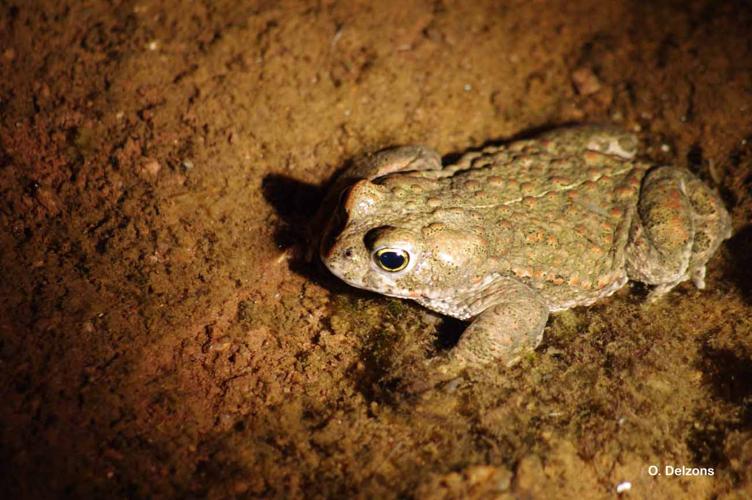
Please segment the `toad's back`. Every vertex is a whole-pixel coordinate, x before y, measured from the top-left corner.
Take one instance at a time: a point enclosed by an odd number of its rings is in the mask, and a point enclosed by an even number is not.
[[[442,190],[433,193],[434,204],[451,208],[462,200],[464,215],[468,223],[484,233],[489,245],[489,256],[497,261],[496,269],[503,275],[512,275],[539,291],[554,310],[590,303],[613,292],[626,282],[625,255],[630,226],[639,196],[640,183],[650,165],[613,154],[590,151],[563,149],[545,141],[514,142],[509,148],[492,147],[463,156],[456,164],[446,167],[441,174],[447,176]]]

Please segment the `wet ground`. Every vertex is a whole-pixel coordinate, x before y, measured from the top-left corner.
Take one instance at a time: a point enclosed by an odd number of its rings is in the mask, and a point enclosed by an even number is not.
[[[529,1],[483,2],[60,1],[0,1],[0,405],[0,485],[8,498],[66,496],[267,497],[614,497],[620,483],[631,482],[628,496],[639,498],[742,498],[752,490],[752,9],[748,2]],[[472,371],[452,389],[413,396],[402,390],[423,360],[441,352],[461,328],[411,304],[352,290],[302,258],[303,232],[335,171],[359,153],[395,144],[425,143],[448,155],[539,127],[582,121],[613,121],[641,134],[648,158],[688,168],[719,190],[733,215],[735,234],[709,263],[708,291],[682,285],[657,304],[645,304],[645,289],[629,287],[596,305],[554,315],[542,347],[517,367]],[[713,476],[650,476],[650,464],[713,468]]]

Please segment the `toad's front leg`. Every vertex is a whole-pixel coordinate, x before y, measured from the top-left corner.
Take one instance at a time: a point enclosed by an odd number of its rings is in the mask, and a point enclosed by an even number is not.
[[[494,303],[478,315],[463,333],[457,345],[449,354],[448,359],[437,368],[446,377],[451,377],[468,367],[479,367],[495,363],[502,363],[508,366],[515,364],[525,352],[532,350],[540,343],[550,310],[541,296],[528,286],[514,280],[509,280],[494,292]]]

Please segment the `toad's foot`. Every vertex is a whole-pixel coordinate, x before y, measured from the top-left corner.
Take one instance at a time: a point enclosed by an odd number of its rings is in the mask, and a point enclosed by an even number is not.
[[[417,376],[406,381],[400,388],[400,392],[414,396],[419,396],[437,390],[451,393],[455,391],[462,383],[464,379],[462,375],[467,366],[445,356],[441,356],[427,360]]]

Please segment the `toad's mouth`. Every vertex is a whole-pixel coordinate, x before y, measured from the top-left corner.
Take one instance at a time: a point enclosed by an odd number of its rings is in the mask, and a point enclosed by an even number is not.
[[[420,294],[408,290],[396,283],[394,279],[374,269],[369,257],[357,255],[356,249],[350,248],[340,248],[335,242],[334,246],[327,251],[326,256],[322,256],[322,261],[327,269],[335,276],[351,286],[360,289],[396,298],[407,299],[416,297]],[[344,261],[351,265],[342,266]]]

